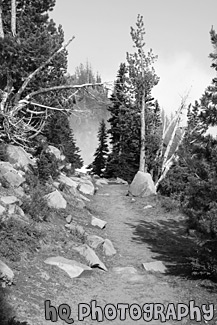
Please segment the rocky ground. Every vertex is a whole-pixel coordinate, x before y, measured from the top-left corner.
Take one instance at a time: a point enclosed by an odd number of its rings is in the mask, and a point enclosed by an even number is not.
[[[183,324],[217,324],[216,309],[217,287],[213,282],[192,277],[190,270],[190,259],[196,256],[196,246],[195,239],[187,235],[185,225],[185,218],[178,212],[167,213],[163,210],[157,198],[133,198],[127,195],[127,185],[108,184],[104,186],[93,196],[85,209],[75,209],[71,212],[74,221],[82,225],[86,232],[110,239],[117,251],[116,255],[108,257],[104,255],[102,249],[98,247],[96,251],[101,260],[106,265],[108,272],[95,268],[90,272],[82,273],[80,277],[71,279],[66,272],[55,266],[43,263],[48,258],[54,256],[60,256],[86,263],[85,259],[72,248],[84,242],[84,238],[72,235],[65,228],[65,218],[54,216],[53,220],[40,224],[46,234],[42,244],[42,248],[30,254],[22,254],[21,262],[15,262],[8,265],[15,271],[15,284],[10,287],[0,288],[0,305],[3,325],[5,319],[16,315],[17,320],[29,322],[27,324],[41,325],[53,323],[45,318],[45,306],[44,302],[50,300],[50,304],[58,310],[58,305],[67,304],[70,308],[70,317],[63,314],[61,307],[59,310],[61,318],[57,314],[56,324],[68,324],[74,320],[74,324],[96,324],[97,320],[91,319],[91,315],[82,318],[82,312],[87,312],[92,300],[99,306],[99,317],[103,315],[102,324],[123,324],[130,325],[134,323],[141,325],[146,323],[142,316],[139,320],[139,313],[144,304],[162,304],[152,308],[165,308],[164,313],[159,314],[156,320],[147,313],[151,318],[150,324],[178,324],[166,311],[168,306],[184,303],[188,306],[190,301],[194,301],[195,306],[201,307],[192,316],[192,320],[187,316],[182,318],[178,323]],[[145,270],[141,264],[160,261],[166,266],[166,273]],[[104,230],[90,225],[90,213],[106,221],[107,225]],[[203,304],[214,304],[214,315],[212,320],[206,320],[201,308]],[[120,319],[120,304],[126,304],[133,305],[131,309],[131,318],[127,310],[125,321]],[[107,307],[113,308],[113,316],[107,313]],[[78,312],[79,304],[85,304],[83,309]],[[112,319],[116,310],[116,319]],[[170,309],[172,315],[175,309]],[[168,318],[163,320],[163,315]],[[197,315],[199,321],[195,321]]]

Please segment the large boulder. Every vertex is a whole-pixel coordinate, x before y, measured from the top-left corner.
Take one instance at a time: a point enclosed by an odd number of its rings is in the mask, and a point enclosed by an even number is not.
[[[25,178],[23,177],[21,173],[20,173],[15,169],[13,167],[9,162],[2,162],[4,161],[0,162],[0,180],[1,182],[9,187],[18,187],[23,183],[25,182]]]
[[[145,197],[151,195],[156,195],[156,189],[154,183],[150,174],[144,172],[138,171],[134,178],[132,183],[130,185],[129,189],[129,193],[137,197]]]
[[[45,196],[46,199],[49,207],[59,209],[65,209],[67,205],[67,202],[58,190],[56,190],[52,192]]]
[[[86,265],[85,265],[74,260],[70,260],[60,256],[55,256],[57,257],[51,257],[45,260],[44,262],[47,264],[51,265],[55,265],[66,272],[71,278],[74,278],[79,276],[85,271],[92,271],[92,269]]]
[[[24,170],[28,170],[28,166],[29,164],[34,166],[36,163],[36,159],[34,159],[32,155],[26,152],[22,147],[11,145],[7,145],[6,150],[7,157],[9,162],[17,168],[24,168]]]

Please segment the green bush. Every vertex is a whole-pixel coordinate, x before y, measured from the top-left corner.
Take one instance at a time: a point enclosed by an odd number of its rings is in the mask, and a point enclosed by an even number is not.
[[[47,193],[47,188],[40,184],[37,184],[39,185],[31,190],[30,194],[30,198],[25,198],[22,200],[23,204],[22,205],[23,212],[30,216],[31,219],[37,222],[48,221],[49,217],[53,210],[49,207],[45,198],[44,197]]]

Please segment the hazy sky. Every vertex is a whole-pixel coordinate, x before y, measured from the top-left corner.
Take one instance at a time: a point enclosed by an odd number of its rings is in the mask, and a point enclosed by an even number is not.
[[[98,71],[104,81],[113,81],[116,77],[120,62],[126,62],[126,52],[133,52],[129,26],[135,26],[138,13],[143,16],[146,32],[146,50],[152,49],[158,57],[155,68],[160,80],[159,84],[153,89],[153,95],[168,112],[176,109],[180,102],[181,96],[191,89],[189,100],[193,102],[201,96],[205,88],[210,84],[214,71],[210,68],[211,60],[207,57],[212,50],[209,32],[212,25],[217,32],[217,0],[89,0],[56,0],[56,6],[51,15],[55,22],[62,25],[65,33],[65,41],[74,35],[75,39],[68,48],[68,72],[73,73],[76,66],[87,61],[91,64],[94,72]]]

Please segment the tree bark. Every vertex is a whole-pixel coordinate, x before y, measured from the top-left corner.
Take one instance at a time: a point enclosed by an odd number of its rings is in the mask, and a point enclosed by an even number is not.
[[[145,147],[145,92],[143,89],[142,102],[140,115],[141,123],[141,139],[140,156],[140,160],[139,171],[144,172],[146,172],[146,166]]]
[[[13,36],[17,35],[16,34],[16,0],[11,0],[11,31]]]
[[[2,17],[2,3],[0,0],[0,38],[4,39],[4,31]]]

